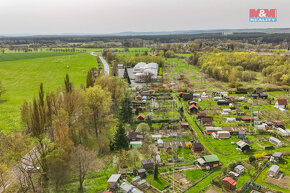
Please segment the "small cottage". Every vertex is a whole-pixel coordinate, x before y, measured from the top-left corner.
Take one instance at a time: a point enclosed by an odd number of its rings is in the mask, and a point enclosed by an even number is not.
[[[281,109],[286,109],[287,107],[287,99],[278,99],[275,104],[274,107]]]
[[[208,125],[212,125],[213,121],[213,117],[205,117],[201,118],[201,123],[206,126]]]
[[[237,145],[239,150],[243,152],[246,152],[250,150],[250,145],[244,141],[240,141],[235,144]]]
[[[245,172],[245,167],[242,165],[237,165],[234,169],[235,172],[241,175],[242,174]]]
[[[120,184],[121,174],[112,174],[110,178],[109,178],[107,182],[109,186],[110,189],[114,189],[119,188]]]
[[[142,141],[131,141],[130,143],[130,147],[135,148],[140,148],[142,145]]]
[[[138,115],[137,119],[140,120],[145,120],[145,115],[143,114],[139,114],[141,115]]]
[[[199,152],[203,151],[203,145],[202,144],[197,142],[198,143],[193,143],[192,146],[192,150],[195,152]]]
[[[230,132],[226,131],[217,131],[217,138],[220,139],[227,139],[231,138]]]
[[[181,122],[181,127],[185,129],[189,128],[189,123],[187,122]]]
[[[289,133],[285,130],[281,128],[276,128],[278,134],[279,134],[284,137],[290,136],[289,135]]]
[[[220,166],[219,165],[220,163],[219,158],[215,155],[205,155],[207,156],[202,156],[202,157],[205,161],[207,166],[214,167]]]
[[[236,189],[236,186],[237,182],[233,179],[230,177],[225,177],[222,181],[223,188],[224,187],[227,189],[231,190]]]
[[[206,117],[206,113],[197,113],[197,119],[200,120],[202,118]]]
[[[146,160],[142,160],[141,165],[142,163],[142,168],[145,169],[153,169],[154,167],[154,160],[152,159],[144,159]]]
[[[246,132],[244,131],[239,131],[238,136],[239,139],[245,139],[246,137]]]
[[[157,142],[157,146],[160,147],[164,147],[164,143],[162,139],[158,139]]]
[[[228,177],[230,177],[236,180],[237,180],[240,175],[238,173],[231,171],[228,173]]]
[[[279,127],[284,128],[285,125],[284,122],[275,120],[273,121],[272,122],[275,127]]]
[[[283,153],[281,152],[276,152],[272,155],[272,159],[277,162],[279,162],[282,158],[283,157]]]
[[[227,117],[226,122],[236,122],[236,118],[228,118]]]
[[[191,93],[189,94],[184,94],[182,95],[183,101],[186,101],[193,100],[193,94]]]
[[[281,147],[283,144],[281,140],[280,142],[280,140],[276,138],[271,136],[269,139],[269,142],[279,147]]]
[[[133,170],[133,174],[136,176],[142,177],[141,178],[146,176],[146,170],[144,169],[140,169],[138,170],[134,168]]]
[[[218,131],[222,131],[222,128],[220,127],[205,127],[206,129],[206,133],[209,134],[213,133],[217,134]]]
[[[199,109],[196,105],[193,104],[189,106],[189,109],[191,113],[197,113]]]
[[[277,176],[280,170],[280,167],[277,165],[272,165],[268,172],[267,171],[267,176],[274,178]]]
[[[128,136],[130,141],[140,141],[144,139],[144,136],[143,135],[138,133],[134,131],[130,132],[129,132]]]

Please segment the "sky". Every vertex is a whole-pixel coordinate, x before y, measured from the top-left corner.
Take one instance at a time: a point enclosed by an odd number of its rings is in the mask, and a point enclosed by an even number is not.
[[[217,29],[273,28],[290,28],[290,0],[0,0],[0,34],[52,34],[75,33],[82,33],[101,34],[134,31],[132,32],[148,32],[169,31],[184,30]],[[249,9],[277,9],[278,22],[273,23],[258,23],[249,22]]]

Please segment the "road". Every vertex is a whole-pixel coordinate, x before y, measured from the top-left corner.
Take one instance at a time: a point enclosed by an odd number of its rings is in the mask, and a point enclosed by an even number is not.
[[[99,57],[103,65],[104,69],[104,74],[105,76],[109,76],[110,72],[110,68],[108,64],[105,59],[101,56],[99,56],[94,52],[89,53],[93,56],[98,57]]]

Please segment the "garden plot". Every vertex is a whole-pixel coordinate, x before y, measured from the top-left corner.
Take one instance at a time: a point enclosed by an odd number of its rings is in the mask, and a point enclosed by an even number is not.
[[[265,181],[266,182],[270,183],[283,188],[288,189],[290,188],[290,176],[283,176],[281,180],[280,178],[280,180],[269,177],[266,178]]]
[[[188,187],[190,187],[193,183],[190,179],[186,178],[186,176],[181,173],[175,173],[173,174],[163,174],[162,176],[166,181],[171,182],[172,186],[169,190],[169,192],[181,192],[185,191]],[[174,191],[173,190],[173,183],[174,185]]]

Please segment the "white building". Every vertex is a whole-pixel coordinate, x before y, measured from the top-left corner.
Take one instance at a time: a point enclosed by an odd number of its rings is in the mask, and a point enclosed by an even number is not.
[[[141,63],[137,63],[133,69],[133,73],[135,74],[135,82],[146,82],[146,80],[149,75],[151,75],[152,80],[157,80],[158,76],[158,69],[159,65],[156,63],[149,63],[147,64],[143,62],[139,62]]]
[[[269,140],[269,142],[279,147],[281,147],[283,144],[283,142],[278,139],[274,137],[270,137]]]
[[[280,167],[277,165],[272,165],[268,172],[267,171],[267,176],[274,178],[275,177],[278,175]]]
[[[285,130],[281,128],[276,128],[278,133],[284,137],[289,136],[289,133]]]
[[[236,118],[227,118],[226,122],[236,122]]]

